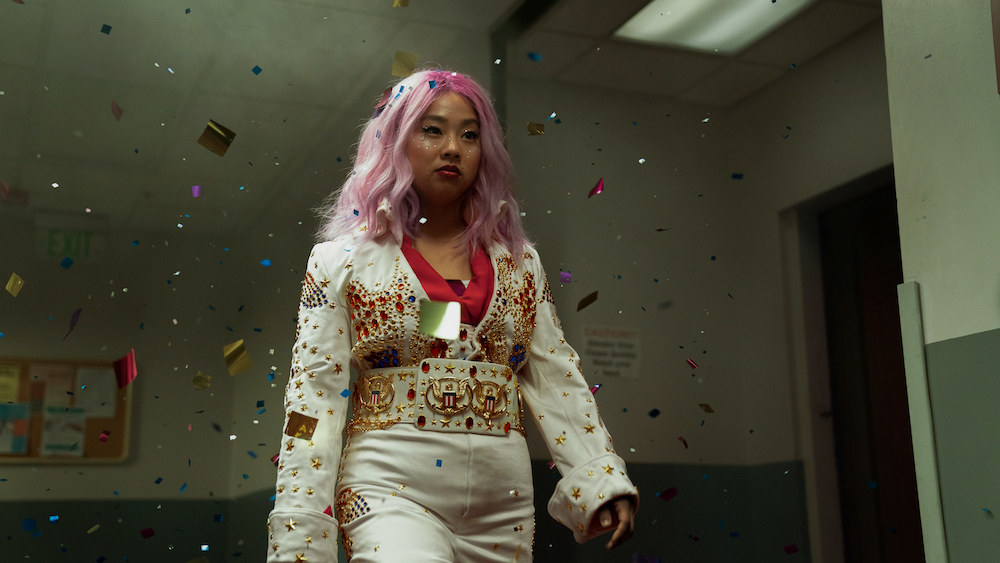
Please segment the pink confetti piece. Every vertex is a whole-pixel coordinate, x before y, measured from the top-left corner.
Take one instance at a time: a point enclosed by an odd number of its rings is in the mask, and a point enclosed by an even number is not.
[[[112,100],[111,105],[111,110],[114,117],[116,121],[120,121],[123,113],[123,109],[116,101]]]
[[[598,194],[602,193],[604,188],[604,181],[602,176],[597,183],[590,191],[588,195],[588,198]]]
[[[99,438],[100,442],[108,442],[109,437],[111,432],[109,430],[105,430],[100,433]]]
[[[80,316],[82,312],[82,308],[78,308],[72,315],[70,321],[69,329],[63,339],[64,340],[72,333],[79,320]]]
[[[691,359],[690,358],[685,361],[693,368],[697,368],[699,367],[698,364]]]
[[[324,510],[324,514],[326,514],[332,517],[333,515],[333,513],[332,506],[328,505],[328,507]]]
[[[192,188],[192,198],[196,198],[200,197],[201,193],[201,186],[199,185],[193,185]]]
[[[590,388],[591,393],[594,394],[604,385],[599,383],[594,385]]]
[[[680,493],[676,487],[672,487],[656,494],[664,501],[668,501],[677,496]]]
[[[137,369],[134,349],[130,349],[130,352],[123,357],[115,361],[113,366],[115,371],[117,384],[119,389],[123,388],[131,382],[137,375]]]
[[[685,448],[686,449],[690,448],[689,447],[688,443],[684,437],[680,436],[679,435],[678,440],[681,441]]]
[[[140,531],[140,535],[145,539],[147,539],[155,535],[155,533],[151,527],[147,528]]]
[[[556,465],[554,460],[551,460],[547,462],[547,465],[550,470],[551,470],[555,469],[555,465]]]

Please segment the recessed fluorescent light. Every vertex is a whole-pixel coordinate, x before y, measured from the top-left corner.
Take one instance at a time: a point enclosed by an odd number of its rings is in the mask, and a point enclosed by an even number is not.
[[[667,46],[673,46],[714,53],[736,54],[815,2],[815,0],[716,0],[653,0],[614,33],[616,37]]]

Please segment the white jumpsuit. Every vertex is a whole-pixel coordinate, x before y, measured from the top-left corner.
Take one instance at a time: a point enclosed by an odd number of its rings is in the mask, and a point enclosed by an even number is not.
[[[419,331],[420,300],[440,300],[448,284],[424,265],[411,265],[399,244],[363,242],[345,237],[314,246],[303,284],[290,378],[285,393],[286,422],[281,444],[274,509],[269,516],[268,562],[336,562],[338,534],[351,561],[531,561],[534,521],[530,465],[521,416],[534,418],[561,476],[547,511],[581,542],[606,532],[596,521],[598,508],[616,497],[629,496],[637,507],[637,493],[616,453],[580,368],[580,358],[564,338],[541,263],[533,248],[525,248],[519,261],[498,242],[474,260],[469,293],[489,296],[479,323],[463,322],[458,339],[440,340]],[[494,381],[506,385],[506,419],[485,419],[470,411],[444,416],[434,375],[473,371],[465,360],[480,362],[478,381],[492,364]],[[469,401],[490,411],[496,392],[484,401],[472,372]],[[384,374],[380,396],[371,374]],[[353,398],[354,416],[348,425],[349,398]],[[351,366],[361,375],[352,387]]]

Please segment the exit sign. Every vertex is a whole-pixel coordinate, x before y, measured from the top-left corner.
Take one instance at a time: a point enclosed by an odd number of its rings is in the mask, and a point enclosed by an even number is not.
[[[35,238],[36,257],[58,261],[69,256],[74,262],[92,262],[101,258],[106,242],[106,222],[100,217],[89,217],[47,215],[36,217]]]

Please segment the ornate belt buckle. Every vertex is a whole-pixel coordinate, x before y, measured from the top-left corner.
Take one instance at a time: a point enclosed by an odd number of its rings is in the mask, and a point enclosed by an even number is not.
[[[393,402],[395,389],[393,385],[392,374],[384,376],[378,375],[358,378],[358,388],[355,396],[357,405],[371,413],[379,413],[388,410],[391,406]]]
[[[429,408],[440,414],[451,416],[466,410],[469,405],[468,388],[468,378],[459,379],[450,377],[439,378],[429,377],[429,397],[425,391],[426,402]]]
[[[502,385],[489,381],[477,381],[473,394],[471,408],[477,415],[489,421],[507,412],[508,396],[508,390],[506,385]]]

